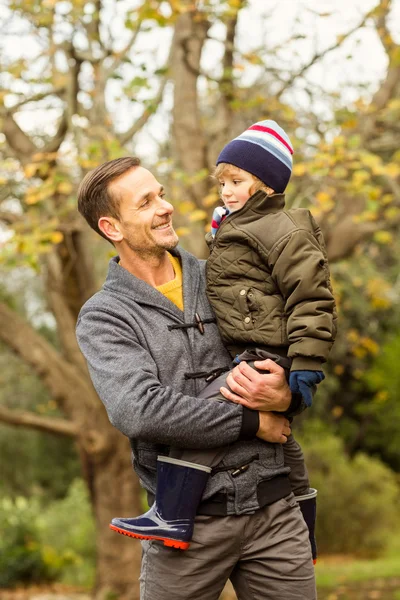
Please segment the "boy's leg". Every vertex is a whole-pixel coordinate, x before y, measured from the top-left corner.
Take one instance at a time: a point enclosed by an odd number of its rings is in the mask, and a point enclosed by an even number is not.
[[[291,470],[289,477],[293,493],[297,496],[300,496],[307,493],[310,486],[308,474],[303,455],[300,445],[299,445],[292,434],[287,438],[287,442],[283,444],[284,460],[285,466],[289,466]]]
[[[309,531],[309,536],[313,559],[315,563],[317,556],[317,550],[315,536],[316,510],[316,499],[317,491],[309,487],[310,485],[307,470],[301,448],[292,435],[290,435],[287,441],[283,446],[285,466],[289,466],[291,470],[289,477],[290,482],[297,501],[298,502]]]
[[[162,541],[164,545],[186,550],[189,546],[193,530],[195,516],[212,467],[218,464],[226,453],[226,446],[221,448],[201,450],[188,450],[176,448],[171,449],[168,457],[158,456],[156,493],[155,501],[147,512],[137,517],[129,518],[113,518],[109,528],[119,533],[133,538],[157,540]],[[219,392],[219,388],[225,384],[226,373],[211,382],[202,393],[202,397],[226,401]]]
[[[227,446],[209,449],[189,449],[171,448],[169,454],[170,457],[210,467],[214,467],[221,461],[225,454],[227,449]],[[227,401],[219,391],[220,387],[226,386],[227,371],[214,379],[203,389],[197,397],[219,401]]]

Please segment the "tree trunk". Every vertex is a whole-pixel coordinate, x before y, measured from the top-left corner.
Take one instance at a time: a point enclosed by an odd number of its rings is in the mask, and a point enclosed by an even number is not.
[[[139,482],[132,469],[129,444],[127,439],[118,432],[114,430],[109,432],[109,437],[113,440],[112,449],[101,462],[93,465],[93,502],[97,531],[96,545],[97,549],[97,570],[95,590],[95,600],[103,600],[117,596],[119,600],[139,600],[139,589],[138,580],[140,568],[141,550],[140,542],[116,533],[108,527],[111,518],[118,517],[137,516],[143,512]]]

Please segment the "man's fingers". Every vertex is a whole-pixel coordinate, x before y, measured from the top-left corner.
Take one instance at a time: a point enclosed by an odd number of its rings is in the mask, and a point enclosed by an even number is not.
[[[247,398],[249,395],[249,391],[247,388],[248,380],[243,376],[239,372],[234,375],[232,371],[228,376],[226,380],[227,385],[231,388],[234,393],[240,396]]]
[[[266,359],[261,361],[262,360],[256,361],[254,363],[255,367],[262,370],[267,370],[271,372],[272,373],[280,373],[284,371],[282,367],[270,359]]]
[[[235,394],[231,391],[224,387],[221,387],[220,390],[221,394],[227,399],[235,403],[241,404],[246,407],[251,408],[251,407],[248,401],[243,398],[242,397]]]
[[[235,379],[239,378],[246,379],[250,382],[254,379],[254,377],[257,372],[244,361],[242,361],[232,370],[231,374],[234,378]]]
[[[284,444],[287,442],[287,436],[283,434],[282,433],[279,443]]]

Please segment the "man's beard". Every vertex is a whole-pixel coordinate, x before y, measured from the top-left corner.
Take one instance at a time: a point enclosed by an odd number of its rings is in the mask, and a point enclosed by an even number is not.
[[[146,248],[137,246],[128,238],[124,238],[124,241],[129,248],[137,255],[143,258],[160,257],[167,251],[174,249],[178,245],[179,239],[175,233],[175,238],[165,242],[161,245],[156,245],[150,246]]]

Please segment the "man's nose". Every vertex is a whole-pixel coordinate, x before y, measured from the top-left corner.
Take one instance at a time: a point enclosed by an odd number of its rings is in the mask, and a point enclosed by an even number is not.
[[[159,198],[158,206],[156,211],[160,214],[172,214],[174,210],[174,208],[172,204],[166,200],[162,198]]]

